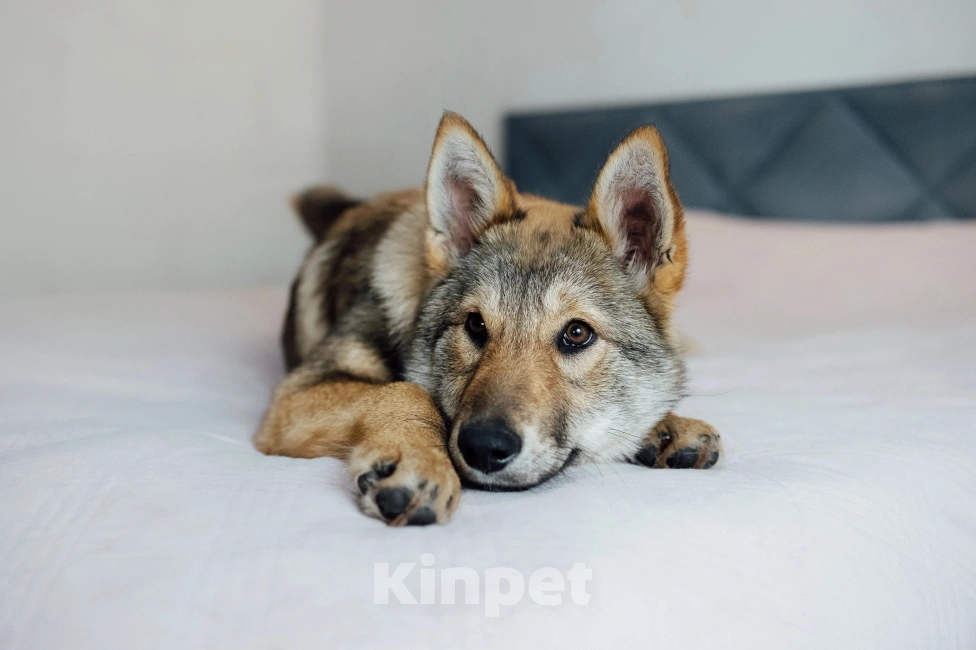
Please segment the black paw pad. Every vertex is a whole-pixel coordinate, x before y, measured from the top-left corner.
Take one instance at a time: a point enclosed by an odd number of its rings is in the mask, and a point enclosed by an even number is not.
[[[381,462],[375,464],[371,470],[360,475],[357,479],[357,485],[361,493],[365,494],[376,481],[389,477],[396,470],[396,464],[388,462]]]
[[[374,470],[360,475],[357,480],[357,485],[362,495],[365,494],[376,480],[376,474]]]
[[[412,499],[412,492],[409,488],[401,487],[394,488],[385,488],[376,493],[375,500],[377,506],[380,512],[385,519],[390,520],[394,519],[404,512]]]
[[[423,526],[432,524],[436,522],[436,513],[429,507],[425,507],[418,510],[407,520],[406,525],[412,525]]]
[[[381,462],[374,465],[373,471],[375,471],[379,479],[385,479],[392,475],[396,468],[396,463],[392,462]]]
[[[693,447],[687,447],[674,451],[668,458],[666,462],[669,468],[693,468],[698,459],[698,449]]]
[[[719,451],[712,451],[705,463],[702,467],[704,469],[708,469],[714,466],[718,462],[719,456]]]
[[[658,454],[658,450],[656,446],[650,445],[643,448],[636,454],[635,459],[637,462],[648,467],[654,467]]]

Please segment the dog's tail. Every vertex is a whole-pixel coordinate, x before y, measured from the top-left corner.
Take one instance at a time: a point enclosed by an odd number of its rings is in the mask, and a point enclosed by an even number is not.
[[[301,219],[305,227],[316,241],[321,241],[333,223],[347,210],[361,204],[361,200],[350,198],[336,188],[329,186],[314,186],[293,197],[292,206]]]

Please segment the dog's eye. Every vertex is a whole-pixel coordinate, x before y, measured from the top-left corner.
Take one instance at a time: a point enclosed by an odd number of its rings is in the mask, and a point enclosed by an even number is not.
[[[572,352],[586,347],[592,344],[595,340],[596,336],[591,327],[581,321],[572,321],[566,327],[561,336],[559,343],[561,350],[565,352]]]
[[[481,315],[475,311],[468,314],[465,324],[465,327],[470,337],[475,344],[480,346],[484,344],[487,338],[487,328]]]

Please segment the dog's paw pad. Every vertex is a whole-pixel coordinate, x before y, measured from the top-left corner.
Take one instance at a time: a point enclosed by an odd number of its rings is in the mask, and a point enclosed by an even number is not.
[[[358,495],[358,503],[363,512],[392,526],[413,525],[427,525],[446,522],[456,508],[460,491],[460,482],[448,457],[434,454],[426,450],[402,449],[398,450],[388,450],[384,453],[365,453],[350,460],[350,475]]]
[[[413,496],[413,492],[408,488],[404,487],[392,487],[379,490],[374,497],[374,501],[382,516],[389,521],[394,519],[404,513],[407,509]]]
[[[666,460],[667,467],[676,468],[692,468],[697,464],[699,455],[698,449],[693,447],[688,447],[676,450],[669,454]]]
[[[415,525],[424,526],[436,523],[437,516],[434,510],[430,507],[424,507],[414,512],[406,521],[406,525],[410,526]]]
[[[638,463],[648,467],[654,467],[656,462],[659,451],[657,445],[648,445],[644,447],[636,454],[635,459]]]
[[[689,468],[702,469],[709,469],[717,463],[721,455],[720,436],[716,433],[702,433],[692,440],[692,444],[688,444],[688,435],[676,441],[683,446],[675,444],[673,449],[665,451],[664,463],[668,468],[683,469]]]
[[[396,463],[389,461],[379,461],[373,465],[370,470],[359,475],[356,482],[361,494],[365,494],[377,481],[387,478],[392,475],[396,468]]]
[[[702,469],[708,469],[714,466],[718,462],[720,455],[719,450],[713,450],[708,456],[705,462],[702,466]]]
[[[632,457],[631,461],[648,467],[681,469],[686,468],[707,469],[716,465],[721,456],[721,437],[711,426],[704,422],[671,415],[657,425],[645,439],[643,447]]]

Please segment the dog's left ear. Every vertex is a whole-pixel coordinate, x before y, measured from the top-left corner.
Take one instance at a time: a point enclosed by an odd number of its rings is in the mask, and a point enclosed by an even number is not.
[[[601,231],[615,255],[625,268],[640,279],[653,282],[666,292],[675,291],[679,288],[683,275],[686,252],[682,209],[669,178],[668,155],[658,131],[653,126],[643,126],[632,132],[612,153],[599,174],[584,218],[588,225]]]
[[[426,202],[429,219],[427,243],[429,263],[436,269],[443,269],[453,264],[471,249],[485,230],[493,223],[506,220],[515,214],[514,185],[502,172],[482,139],[468,122],[457,113],[445,112],[439,125],[428,170],[426,184]]]

